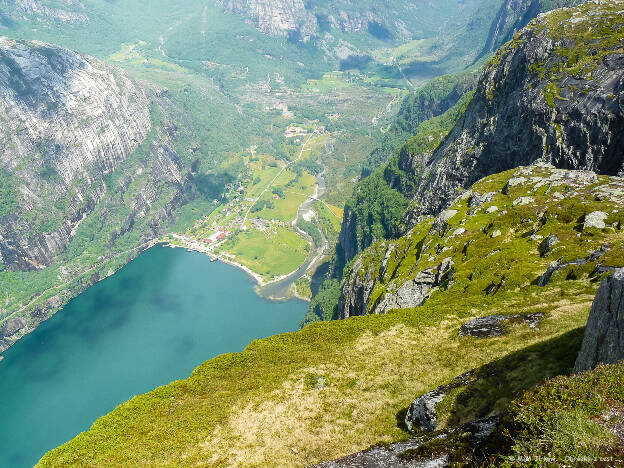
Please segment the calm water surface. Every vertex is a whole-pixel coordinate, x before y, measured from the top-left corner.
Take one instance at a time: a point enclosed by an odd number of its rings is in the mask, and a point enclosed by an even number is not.
[[[251,340],[297,329],[307,305],[299,300],[280,303],[270,302],[256,296],[245,273],[225,264],[211,263],[205,255],[157,246],[144,253],[115,275],[95,285],[5,353],[0,365],[0,468],[31,467],[46,452],[88,429],[94,421],[134,395],[143,393],[174,380],[188,377],[194,368],[207,359],[223,353],[241,351]]]

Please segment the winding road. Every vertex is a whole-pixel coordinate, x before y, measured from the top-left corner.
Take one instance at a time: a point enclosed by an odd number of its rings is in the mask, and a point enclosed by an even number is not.
[[[303,154],[309,142],[314,135],[319,134],[316,127],[313,132],[309,135],[307,139],[304,143],[298,156],[296,160],[291,161],[282,167],[280,171],[277,174],[269,183],[254,201],[253,201],[242,220],[239,227],[240,230],[245,230],[245,224],[250,214],[252,209],[255,205],[266,192],[270,189],[273,184],[287,168],[300,160],[303,156]]]

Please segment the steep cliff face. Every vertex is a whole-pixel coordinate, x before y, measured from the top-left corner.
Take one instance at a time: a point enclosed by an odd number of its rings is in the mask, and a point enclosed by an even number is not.
[[[621,48],[624,44],[624,2],[612,1],[585,4],[577,8],[557,10],[539,17],[507,44],[487,66],[478,84],[476,93],[461,119],[444,142],[429,159],[413,201],[414,207],[407,217],[407,227],[421,215],[437,213],[455,197],[457,193],[484,176],[540,160],[553,163],[557,167],[592,170],[598,173],[615,175],[624,173],[624,55]]]
[[[390,159],[388,164],[363,180],[355,187],[353,196],[346,202],[339,240],[338,249],[344,262],[350,261],[354,256],[377,240],[396,237],[400,232],[399,228],[403,213],[414,190],[416,179],[413,175],[421,173],[431,152],[449,132],[461,114],[471,95],[471,89],[476,83],[476,76],[471,73],[454,76],[445,76],[436,80],[406,99],[391,130],[398,138],[402,135],[407,141],[396,154],[396,146],[390,146],[391,142],[398,139],[387,139],[369,158],[370,167],[374,167],[382,164],[381,159]]]
[[[497,13],[496,17],[491,26],[487,40],[481,53],[481,56],[494,51],[502,44],[512,39],[515,32],[526,26],[529,22],[539,14],[545,11],[559,8],[577,6],[585,0],[505,0]]]
[[[23,15],[43,22],[48,21],[52,21],[69,24],[84,24],[89,23],[89,16],[84,12],[85,7],[80,0],[65,0],[62,5],[58,5],[58,2],[52,2],[48,0],[4,0],[0,2],[0,6],[16,7]]]
[[[291,39],[308,41],[312,36],[325,42],[327,32],[331,36],[334,32],[367,35],[374,39],[398,44],[416,39],[420,40],[424,38],[445,38],[445,40],[438,40],[433,48],[453,47],[458,39],[457,30],[466,31],[466,38],[474,39],[475,33],[478,37],[477,42],[485,38],[490,20],[494,18],[494,13],[489,4],[487,9],[482,9],[484,2],[480,0],[459,1],[455,0],[441,0],[437,2],[397,0],[374,0],[363,2],[356,0],[316,0],[312,1],[296,0],[218,0],[225,10],[240,15],[266,34],[290,37]],[[330,47],[337,49],[333,52],[339,56],[343,50],[356,47],[344,40]],[[471,42],[468,46],[472,60],[477,55],[482,45]],[[483,20],[486,27],[480,24],[474,29],[475,17],[478,24]],[[496,0],[496,7],[501,0]]]
[[[315,16],[306,10],[303,0],[282,0],[278,1],[264,0],[219,0],[225,10],[249,18],[254,26],[266,34],[277,36],[283,36],[306,40],[319,29]]]
[[[176,139],[187,130],[177,128],[179,111],[164,89],[139,86],[123,73],[96,60],[58,47],[36,42],[17,41],[0,38],[0,163],[0,272],[5,300],[0,307],[0,353],[49,317],[73,297],[126,263],[158,237],[182,201],[190,164],[176,152]],[[23,287],[13,287],[11,283],[25,281]]]
[[[150,103],[145,93],[119,71],[110,69],[99,62],[51,45],[0,39],[0,137],[4,150],[0,156],[3,172],[11,174],[17,207],[0,219],[0,261],[10,268],[31,269],[49,264],[54,255],[66,247],[79,223],[103,197],[105,190],[102,179],[133,152],[151,130]]]

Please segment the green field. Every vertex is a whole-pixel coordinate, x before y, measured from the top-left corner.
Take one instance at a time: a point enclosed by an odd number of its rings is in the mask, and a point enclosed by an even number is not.
[[[279,226],[264,232],[257,230],[252,230],[238,234],[228,241],[218,250],[222,253],[228,253],[234,255],[236,261],[246,266],[267,280],[290,273],[298,268],[304,261],[308,253],[309,246],[305,240],[291,229]]]

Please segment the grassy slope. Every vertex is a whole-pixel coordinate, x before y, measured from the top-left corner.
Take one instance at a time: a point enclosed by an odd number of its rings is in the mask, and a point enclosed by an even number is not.
[[[571,275],[568,270],[554,276],[552,283],[542,289],[531,282],[544,271],[553,258],[540,258],[536,244],[524,235],[535,228],[538,210],[559,215],[557,219],[548,215],[547,229],[556,231],[562,240],[557,257],[582,255],[607,241],[613,246],[603,261],[607,264],[624,264],[621,220],[615,214],[609,222],[617,227],[576,235],[580,216],[595,209],[613,210],[612,204],[581,195],[561,203],[543,196],[536,205],[508,208],[508,213],[493,221],[483,209],[465,222],[468,233],[447,243],[452,249],[433,255],[432,265],[449,256],[455,257],[457,283],[447,291],[439,291],[421,308],[310,325],[298,332],[255,341],[242,353],[221,356],[200,366],[190,377],[131,400],[95,423],[92,429],[43,457],[40,466],[79,465],[115,466],[126,465],[188,466],[199,463],[215,466],[300,466],[349,453],[382,441],[393,441],[408,436],[400,422],[404,410],[416,396],[472,368],[517,369],[505,375],[506,384],[467,402],[458,397],[448,402],[444,420],[454,423],[500,410],[540,380],[570,370],[598,282],[587,275],[593,264]],[[458,327],[470,318],[497,313],[508,314],[543,312],[547,315],[538,331],[521,324],[513,326],[507,336],[483,340],[457,336]],[[500,190],[512,172],[491,177],[477,184],[479,191]],[[482,289],[505,272],[508,283],[495,294],[487,297]],[[528,191],[520,186],[509,195],[498,194],[494,202],[501,208]],[[480,230],[491,222],[505,234],[495,240]],[[430,220],[415,228],[413,235],[429,231]],[[377,270],[379,257],[370,256],[369,267]],[[326,379],[325,389],[314,389],[319,377]],[[505,249],[506,255],[483,256],[499,248]],[[462,252],[464,243],[473,240],[465,260]],[[467,279],[468,271],[478,272],[472,282]],[[456,209],[466,211],[467,200],[463,200]],[[460,213],[450,221],[462,220]],[[413,262],[413,253],[404,258]]]

